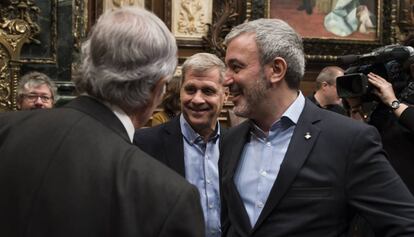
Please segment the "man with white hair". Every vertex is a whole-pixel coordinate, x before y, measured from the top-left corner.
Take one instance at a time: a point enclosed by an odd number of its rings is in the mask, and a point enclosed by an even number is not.
[[[161,20],[147,10],[136,8],[124,8],[103,14],[99,19],[89,38],[82,47],[83,59],[79,75],[74,80],[77,89],[82,95],[61,108],[52,110],[42,110],[4,114],[0,116],[0,186],[2,190],[0,197],[0,236],[140,236],[191,237],[204,235],[203,214],[197,189],[181,177],[146,154],[132,143],[134,130],[145,124],[160,101],[165,84],[172,76],[177,62],[177,47],[173,36]]]

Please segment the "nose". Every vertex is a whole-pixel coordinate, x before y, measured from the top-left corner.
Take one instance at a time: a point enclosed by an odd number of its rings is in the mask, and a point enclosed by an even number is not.
[[[192,103],[197,104],[201,104],[205,103],[205,100],[201,91],[199,89],[194,95],[191,101]]]
[[[42,101],[40,96],[37,96],[37,97],[34,102],[36,103],[34,104],[43,104],[43,101]]]
[[[225,86],[229,86],[234,82],[233,75],[229,69],[227,69],[225,73],[225,77],[223,85]]]
[[[38,107],[39,108],[44,106],[45,104],[41,99],[39,95],[34,102],[34,106]]]

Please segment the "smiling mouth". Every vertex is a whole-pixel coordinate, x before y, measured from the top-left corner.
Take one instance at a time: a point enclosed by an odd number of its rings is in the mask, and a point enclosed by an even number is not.
[[[241,95],[242,94],[239,90],[238,92],[232,92],[231,94],[233,97],[237,97]]]
[[[195,108],[189,107],[188,109],[195,113],[200,113],[205,112],[209,110],[208,108]]]
[[[238,85],[234,84],[230,86],[229,90],[231,95],[234,97],[240,96],[242,94],[242,90],[241,89]]]

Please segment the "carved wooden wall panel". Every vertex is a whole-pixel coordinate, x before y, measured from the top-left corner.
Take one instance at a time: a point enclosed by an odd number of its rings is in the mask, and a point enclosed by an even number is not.
[[[401,41],[409,34],[414,34],[414,0],[403,0],[399,1],[397,16],[396,20],[398,25],[398,40]]]
[[[145,0],[104,0],[103,3],[103,11],[104,11],[121,7],[128,6],[137,6],[144,7],[145,5]]]
[[[207,35],[208,29],[207,25],[212,23],[212,0],[178,0],[173,2],[172,7],[172,24],[171,29],[173,33],[177,38],[192,39],[197,39],[201,40],[202,37]]]

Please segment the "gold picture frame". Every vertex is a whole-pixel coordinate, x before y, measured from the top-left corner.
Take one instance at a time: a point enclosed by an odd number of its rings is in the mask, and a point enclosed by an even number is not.
[[[394,19],[397,17],[398,5],[396,1],[373,0],[362,1],[342,0],[320,0],[316,1],[310,0],[297,0],[293,1],[277,0],[266,0],[265,5],[265,17],[270,18],[279,18],[289,23],[297,32],[303,36],[306,58],[311,61],[335,61],[340,56],[350,54],[360,54],[369,52],[376,48],[389,44],[393,44],[397,42],[397,25]],[[368,20],[368,26],[362,25],[363,19]],[[364,19],[361,15],[365,15]]]

